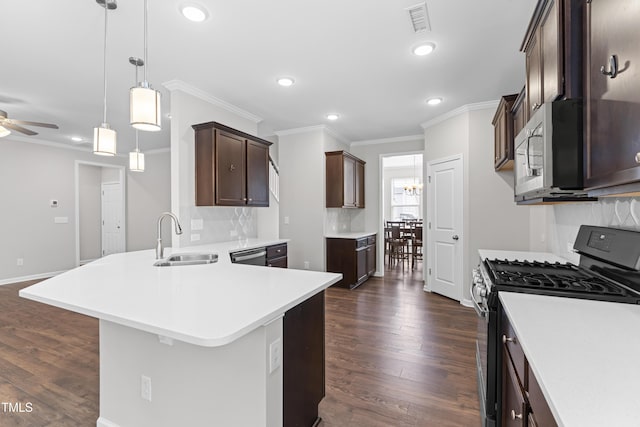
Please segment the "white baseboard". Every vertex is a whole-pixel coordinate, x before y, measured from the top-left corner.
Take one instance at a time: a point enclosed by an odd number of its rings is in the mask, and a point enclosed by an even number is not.
[[[4,279],[0,279],[0,285],[4,285],[34,280],[47,278],[55,276],[65,272],[66,270],[50,272],[45,273],[41,273],[33,275],[16,277]]]
[[[473,304],[471,300],[469,299],[464,299],[460,301],[460,304],[466,307],[468,307],[473,308]]]
[[[96,422],[96,427],[120,427],[118,424],[114,423],[103,417],[99,417],[97,421]]]

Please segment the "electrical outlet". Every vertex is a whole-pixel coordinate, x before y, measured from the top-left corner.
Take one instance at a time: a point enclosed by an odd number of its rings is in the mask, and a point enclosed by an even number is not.
[[[24,259],[22,258],[17,258],[17,266],[23,266],[24,264]]]
[[[278,338],[270,344],[269,349],[269,373],[272,373],[281,366],[282,356],[282,351],[281,340]]]
[[[290,219],[289,216],[285,216],[284,219],[284,224],[286,225],[290,223]]]
[[[308,261],[304,261],[304,269],[308,269],[306,270],[310,269],[310,262]]]
[[[151,378],[143,375],[141,375],[141,398],[150,402],[152,401],[152,391]]]
[[[191,219],[191,230],[193,231],[202,230],[203,228],[203,219]]]
[[[194,233],[193,232],[190,236],[191,243],[192,242],[199,241],[200,239],[200,234]]]

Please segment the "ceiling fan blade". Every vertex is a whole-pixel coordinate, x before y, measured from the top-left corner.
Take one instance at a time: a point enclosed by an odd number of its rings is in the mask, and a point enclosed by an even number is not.
[[[32,131],[23,127],[17,125],[8,121],[4,121],[0,124],[4,127],[30,136],[37,135],[37,132]]]
[[[23,125],[36,126],[50,128],[56,129],[60,128],[57,125],[53,124],[38,122],[27,121],[11,119],[6,119],[9,121],[14,124]]]

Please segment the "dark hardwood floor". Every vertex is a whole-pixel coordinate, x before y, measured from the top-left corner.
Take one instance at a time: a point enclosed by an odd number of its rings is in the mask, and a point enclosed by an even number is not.
[[[0,405],[0,426],[61,427],[95,426],[98,417],[99,391],[98,320],[18,297],[18,290],[37,281],[0,286],[0,402],[19,404],[24,412],[9,412],[9,405]],[[32,412],[27,412],[27,402],[31,402]]]
[[[473,309],[464,307],[455,301],[423,291],[422,271],[397,266],[391,270],[386,270],[384,278],[372,278],[353,291],[337,288],[330,288],[326,296],[326,397],[319,406],[324,427],[333,427],[476,426],[480,425],[479,404],[477,390],[475,356],[475,341],[478,319]]]
[[[479,414],[475,375],[474,346],[477,320],[474,311],[440,296],[422,292],[422,272],[397,269],[387,271],[385,279],[373,278],[354,291],[331,287],[326,294],[326,396],[320,406],[323,427],[479,426]],[[37,427],[94,426],[98,417],[99,393],[98,323],[95,319],[20,298],[17,290],[36,282],[0,286],[0,402],[32,404],[32,412],[8,413],[0,403],[0,427],[22,426]]]

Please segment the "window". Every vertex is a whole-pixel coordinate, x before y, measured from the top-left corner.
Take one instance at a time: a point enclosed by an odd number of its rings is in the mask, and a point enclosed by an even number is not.
[[[391,215],[393,219],[413,219],[420,218],[420,199],[421,195],[410,195],[405,192],[404,187],[415,183],[415,179],[412,177],[407,177],[405,178],[395,178],[391,179]]]

